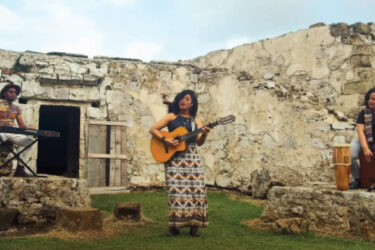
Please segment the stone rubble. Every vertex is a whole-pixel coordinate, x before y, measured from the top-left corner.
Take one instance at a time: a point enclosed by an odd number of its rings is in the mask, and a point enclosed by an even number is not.
[[[337,191],[336,186],[325,183],[311,183],[301,187],[273,187],[268,194],[268,200],[260,219],[255,220],[247,223],[254,227],[260,227],[286,233],[297,233],[314,232],[322,235],[339,236],[343,237],[352,236],[375,240],[375,236],[374,232],[375,228],[375,193],[360,191]]]

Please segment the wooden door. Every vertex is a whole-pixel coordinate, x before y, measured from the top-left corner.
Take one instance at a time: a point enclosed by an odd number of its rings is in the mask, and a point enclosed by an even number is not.
[[[89,187],[118,186],[128,186],[128,182],[126,148],[126,127],[124,123],[119,122],[97,121],[89,121],[88,138],[87,163],[86,165],[87,179]]]

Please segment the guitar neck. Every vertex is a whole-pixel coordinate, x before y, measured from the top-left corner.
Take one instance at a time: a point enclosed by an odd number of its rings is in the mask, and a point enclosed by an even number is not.
[[[180,137],[179,140],[182,141],[188,140],[195,137],[200,133],[202,132],[204,126],[200,128],[199,129],[186,134]],[[215,123],[211,123],[207,125],[205,125],[209,127],[212,128],[219,124],[216,121]]]
[[[199,129],[194,131],[186,134],[180,137],[179,140],[182,141],[188,140],[192,138],[197,136],[198,134],[202,132],[202,128]]]
[[[220,124],[222,125],[230,123],[234,121],[235,119],[236,118],[232,115],[230,115],[213,122],[208,124],[202,127],[197,130],[191,132],[181,136],[177,139],[180,141],[183,141],[188,140],[192,138],[197,136],[198,134],[202,132],[203,128],[206,127],[212,128]]]

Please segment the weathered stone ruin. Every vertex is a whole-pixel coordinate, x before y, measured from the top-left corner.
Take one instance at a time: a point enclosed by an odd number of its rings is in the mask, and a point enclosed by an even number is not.
[[[353,25],[340,24],[316,26],[271,39],[243,45],[229,50],[216,51],[192,60],[175,63],[155,62],[147,63],[131,60],[122,60],[100,57],[92,59],[27,52],[21,53],[6,51],[0,51],[1,81],[11,79],[22,86],[21,105],[24,111],[24,119],[31,125],[38,127],[42,119],[47,121],[45,127],[58,130],[57,124],[48,124],[48,120],[64,115],[70,140],[65,142],[67,162],[60,167],[62,171],[52,171],[53,160],[44,158],[35,146],[30,156],[33,168],[54,174],[67,174],[88,180],[90,186],[160,186],[164,184],[163,165],[155,163],[149,151],[149,127],[167,112],[161,101],[161,93],[167,93],[170,100],[182,89],[190,88],[197,92],[200,104],[199,115],[204,122],[214,121],[217,117],[233,114],[237,117],[235,124],[215,128],[210,134],[209,140],[200,150],[206,169],[206,184],[243,190],[256,189],[258,184],[250,179],[256,170],[267,171],[273,183],[288,185],[300,185],[309,181],[332,181],[331,146],[335,143],[349,143],[353,136],[353,120],[362,104],[363,95],[368,88],[374,86],[374,35],[375,25],[358,23]],[[90,154],[118,155],[118,158],[90,158]],[[112,127],[110,140],[107,136],[106,127]],[[47,167],[42,166],[41,160],[47,160]],[[56,155],[60,159],[65,155]]]
[[[45,178],[40,177],[36,178],[6,177],[2,176],[0,179],[0,207],[7,210],[0,210],[0,220],[4,227],[0,230],[5,230],[12,226],[41,225],[55,224],[59,209],[63,209],[73,207],[91,207],[91,202],[86,181],[73,178],[68,178],[56,176],[49,176]],[[6,218],[9,213],[13,214],[14,216]]]
[[[269,193],[269,199],[260,219],[248,222],[252,226],[265,229],[270,229],[285,233],[297,233],[312,232],[324,235],[347,237],[353,237],[353,236],[375,240],[375,220],[374,216],[375,194],[373,193],[356,191],[346,191],[348,192],[337,191],[335,185],[325,185],[321,183],[313,183],[302,187],[276,187],[271,189]]]
[[[147,187],[164,185],[164,166],[153,161],[149,148],[150,139],[149,128],[166,113],[168,108],[162,103],[162,92],[172,101],[175,94],[184,89],[193,89],[199,98],[199,116],[204,123],[231,114],[236,116],[236,123],[213,128],[205,145],[199,151],[204,162],[206,184],[224,188],[230,188],[252,193],[254,197],[265,198],[272,186],[302,186],[309,182],[333,182],[332,146],[337,143],[349,143],[354,136],[355,118],[362,106],[364,93],[375,84],[375,24],[358,23],[351,25],[340,23],[331,25],[317,24],[307,29],[282,35],[278,37],[236,47],[232,49],[216,51],[195,59],[176,62],[149,62],[120,58],[96,57],[92,59],[61,53],[46,54],[31,52],[0,51],[1,87],[5,84],[5,80],[11,80],[22,86],[22,94],[19,102],[24,112],[24,119],[27,123],[40,129],[61,131],[63,141],[41,141],[27,157],[38,172],[86,179],[90,187]]]

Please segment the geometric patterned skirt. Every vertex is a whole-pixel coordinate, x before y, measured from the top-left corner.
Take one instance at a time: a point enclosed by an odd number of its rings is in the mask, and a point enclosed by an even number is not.
[[[206,190],[204,182],[203,170],[200,158],[197,152],[196,144],[189,144],[184,152],[178,152],[173,156],[171,160],[165,163],[166,183],[168,191],[169,217],[169,226],[178,228],[192,226],[204,227],[208,226],[207,203],[207,199]]]

